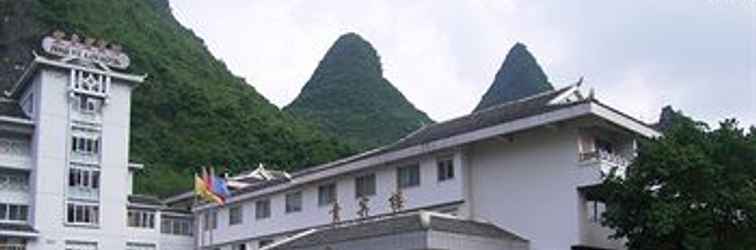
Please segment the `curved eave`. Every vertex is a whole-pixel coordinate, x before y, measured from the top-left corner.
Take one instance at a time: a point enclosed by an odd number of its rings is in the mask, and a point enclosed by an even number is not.
[[[68,63],[46,58],[46,57],[34,54],[35,57],[26,69],[22,75],[13,86],[10,91],[6,92],[6,95],[12,97],[18,97],[25,88],[29,79],[33,76],[35,71],[41,66],[48,66],[66,69],[74,69],[87,72],[99,74],[107,75],[113,78],[126,81],[135,85],[143,82],[147,78],[147,74],[141,75],[136,75],[98,69],[85,67],[79,65]]]

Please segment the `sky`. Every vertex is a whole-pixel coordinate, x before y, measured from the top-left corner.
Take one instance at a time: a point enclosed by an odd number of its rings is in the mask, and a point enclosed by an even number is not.
[[[594,89],[598,99],[644,121],[655,122],[663,106],[670,105],[695,118],[714,123],[726,118],[737,118],[744,125],[756,124],[756,0],[616,1],[446,1],[430,0],[408,1],[363,1],[341,0],[330,1],[234,0],[215,1],[199,0],[172,0],[171,5],[178,20],[201,37],[214,55],[225,62],[233,73],[244,78],[275,105],[282,107],[290,103],[298,94],[327,50],[341,34],[354,31],[370,42],[381,56],[385,77],[394,85],[418,108],[438,122],[467,114],[474,108],[493,80],[509,49],[517,42],[526,43],[556,88],[571,84],[584,77],[583,91]]]

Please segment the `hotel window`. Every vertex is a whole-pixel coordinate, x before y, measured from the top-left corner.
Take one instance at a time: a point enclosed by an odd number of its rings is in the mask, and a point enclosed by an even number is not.
[[[26,205],[12,204],[0,203],[0,221],[12,221],[23,222],[27,221],[28,217],[28,206]]]
[[[589,221],[596,224],[600,224],[602,214],[606,211],[606,207],[604,203],[599,201],[587,201],[587,207],[588,211],[587,212]]]
[[[268,199],[262,199],[264,200],[259,200],[255,202],[255,218],[258,219],[262,219],[269,218],[271,214],[270,205],[270,200]]]
[[[335,183],[330,183],[332,184],[328,184],[319,186],[318,191],[318,201],[319,206],[325,206],[333,203],[336,202],[337,192]]]
[[[192,236],[192,220],[188,218],[161,217],[161,233],[166,234]]]
[[[127,216],[127,223],[129,227],[146,228],[153,229],[155,226],[155,212],[150,210],[135,210],[129,209]]]
[[[67,223],[72,224],[97,225],[99,222],[99,209],[98,205],[89,204],[73,203],[67,203]]]
[[[300,191],[299,191],[291,193],[285,195],[285,212],[288,213],[298,212],[302,211],[302,192]]]
[[[83,113],[94,113],[99,111],[101,105],[100,104],[100,99],[97,98],[84,95],[79,95],[77,99],[76,100],[78,108],[79,111]]]
[[[443,181],[453,179],[455,174],[454,169],[453,159],[451,158],[445,158],[447,159],[442,159],[437,161],[438,177],[438,181]]]
[[[96,169],[76,168],[72,167],[69,171],[69,186],[72,187],[89,188],[94,189],[98,189],[100,185],[100,171]]]
[[[214,211],[209,212],[209,223],[210,229],[217,229],[218,223],[218,212],[213,210]]]
[[[407,188],[421,185],[420,184],[420,173],[418,164],[416,164],[398,168],[397,173],[398,184],[399,188]]]
[[[243,222],[243,218],[242,207],[241,205],[237,205],[229,208],[229,225],[235,225],[240,224]]]
[[[86,137],[80,136],[72,136],[72,151],[77,153],[86,154],[99,154],[99,150],[100,144],[99,139],[95,138]]]
[[[370,174],[366,175],[360,176],[355,179],[355,184],[356,196],[357,198],[375,195],[376,193],[376,187],[375,174]]]

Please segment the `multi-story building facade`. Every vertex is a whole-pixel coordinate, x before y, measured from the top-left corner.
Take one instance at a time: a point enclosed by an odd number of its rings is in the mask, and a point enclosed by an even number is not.
[[[36,55],[14,87],[0,100],[0,250],[45,249],[87,250],[102,249],[192,249],[192,220],[190,214],[168,209],[157,199],[132,194],[131,185],[133,173],[143,166],[129,162],[129,136],[131,91],[146,78],[110,69],[128,67],[128,58],[118,51],[77,42],[78,38],[66,40],[59,34],[55,37],[44,38],[43,47],[49,56]]]
[[[146,77],[123,72],[128,65],[128,57],[117,51],[56,37],[46,38],[43,48],[49,55],[35,57],[15,86],[0,99],[0,250],[53,249],[79,250],[102,249],[177,250],[181,249],[266,250],[295,249],[456,249],[476,250],[491,249],[622,249],[622,240],[608,240],[609,231],[597,222],[604,205],[590,193],[611,168],[622,172],[634,155],[637,138],[659,136],[657,131],[579,91],[578,84],[493,107],[451,120],[427,126],[392,144],[353,156],[290,174],[261,168],[228,179],[236,188],[226,205],[194,204],[192,194],[188,193],[162,201],[132,193],[133,174],[144,166],[129,161],[130,94]]]
[[[600,102],[593,95],[583,96],[576,84],[558,90],[547,92],[473,113],[459,118],[427,126],[392,144],[358,155],[290,174],[265,174],[265,169],[243,174],[230,180],[243,183],[224,206],[206,204],[193,207],[198,227],[195,241],[199,249],[247,250],[254,249],[289,249],[298,238],[335,227],[378,221],[398,214],[390,200],[398,196],[403,198],[402,211],[428,210],[453,215],[458,219],[491,224],[528,242],[530,249],[542,250],[563,249],[624,249],[622,240],[609,240],[611,231],[601,226],[598,220],[604,205],[591,194],[591,190],[612,168],[622,173],[634,156],[637,138],[660,136],[658,132],[643,123]],[[191,195],[187,194],[166,200],[172,204],[184,203]],[[309,242],[309,249],[342,249],[332,245],[313,248]],[[324,236],[304,238],[309,240],[330,238]],[[359,232],[370,231],[361,226],[354,229]],[[373,245],[359,249],[382,249]],[[334,218],[335,206],[339,216]]]

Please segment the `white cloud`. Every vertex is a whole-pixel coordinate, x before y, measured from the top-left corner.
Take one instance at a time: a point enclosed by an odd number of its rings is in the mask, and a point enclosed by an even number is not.
[[[182,23],[194,30],[205,40],[213,53],[225,61],[233,72],[245,78],[276,105],[284,106],[294,99],[326,51],[339,35],[352,31],[359,33],[373,44],[381,55],[386,76],[412,103],[438,121],[469,113],[488,87],[510,47],[517,41],[526,43],[556,86],[564,86],[585,75],[588,86],[594,86],[602,100],[644,120],[655,120],[662,105],[671,104],[689,114],[712,122],[725,117],[737,117],[749,124],[756,123],[755,51],[756,1],[638,1],[626,2],[604,1],[582,1],[578,3],[555,1],[536,2],[532,1],[314,1],[230,0],[226,1],[178,0],[172,2],[174,12]]]

